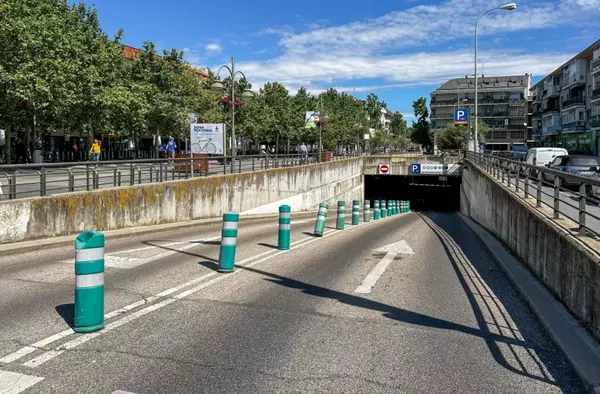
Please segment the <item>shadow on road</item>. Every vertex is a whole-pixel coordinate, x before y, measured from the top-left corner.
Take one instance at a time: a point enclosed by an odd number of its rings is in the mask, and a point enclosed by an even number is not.
[[[497,275],[502,270],[491,256],[481,260],[481,244],[472,242],[475,236],[467,226],[459,220],[459,226],[455,215],[442,215],[431,212],[423,212],[418,214],[434,232],[442,244],[449,258],[470,304],[479,327],[479,331],[495,361],[508,370],[525,377],[561,387],[568,386],[567,382],[556,382],[561,375],[555,367],[555,355],[541,344],[537,343],[536,338],[543,329],[532,316],[529,309],[503,274]],[[516,351],[519,347],[524,348],[530,358],[537,367],[535,371],[529,371]],[[511,338],[507,341],[496,340],[490,327],[499,332],[509,332],[501,338]],[[512,355],[513,365],[504,356],[508,352]],[[492,321],[486,320],[484,309]],[[500,342],[505,342],[507,346],[499,346]],[[548,337],[545,341],[550,342]]]
[[[534,336],[541,327],[529,327],[531,322],[519,315],[514,306],[507,302],[506,308],[508,315],[513,318],[514,324],[508,322],[487,322],[482,312],[480,304],[475,297],[458,265],[464,263],[453,257],[452,248],[456,253],[457,244],[450,236],[440,237],[440,229],[431,221],[440,214],[432,213],[419,214],[437,234],[445,248],[472,307],[478,323],[478,328],[468,326],[386,304],[358,296],[329,289],[254,268],[239,266],[238,268],[266,276],[270,282],[290,288],[296,289],[313,296],[337,300],[339,302],[353,306],[382,312],[385,317],[406,323],[440,329],[457,331],[480,338],[485,341],[494,359],[506,369],[522,376],[560,387],[569,387],[569,382],[554,381],[561,375],[554,365],[553,351],[544,349],[544,345],[527,339]],[[497,289],[498,283],[490,283],[492,293],[480,297],[486,302],[501,303],[507,291],[506,287]],[[528,371],[516,352],[517,348],[524,348],[537,366],[537,374]],[[476,261],[477,270],[488,271],[478,275],[469,275],[469,280],[477,280],[487,283],[489,272],[488,262]],[[504,356],[508,348],[518,366],[511,365]],[[473,240],[472,236],[459,238],[458,242]],[[497,326],[498,333],[490,331],[489,325]],[[454,223],[458,219],[453,215],[440,215],[445,217],[454,216]],[[465,228],[455,229],[453,231],[465,231]],[[471,252],[466,248],[467,257]],[[471,249],[481,245],[471,245]],[[524,339],[520,338],[517,333],[521,334]],[[507,331],[511,332],[507,335],[503,335]],[[514,289],[509,290],[514,293]]]
[[[74,326],[74,303],[69,303],[67,304],[62,304],[55,307],[55,309],[57,312],[72,329]]]
[[[270,244],[264,243],[258,243],[259,246],[261,246],[273,249],[278,249],[278,247],[279,246]]]
[[[159,241],[155,241],[152,240],[148,241],[144,241],[143,244],[151,246],[165,250],[187,255],[190,256],[202,258],[207,260],[210,262],[218,263],[218,260],[201,254],[190,252],[169,247],[158,244]],[[215,244],[220,246],[220,241],[214,241],[219,243]],[[207,242],[212,242],[211,240]],[[213,244],[205,243],[211,245]]]

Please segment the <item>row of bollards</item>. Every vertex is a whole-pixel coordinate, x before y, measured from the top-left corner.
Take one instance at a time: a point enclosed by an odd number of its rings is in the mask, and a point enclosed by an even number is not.
[[[74,332],[85,333],[100,330],[104,325],[104,234],[97,231],[85,231],[78,236],[75,241],[75,272],[76,280],[74,296]],[[223,213],[223,220],[218,267],[219,272],[225,273],[234,272],[238,231],[239,213],[233,212]],[[395,200],[375,200],[373,206],[373,219],[377,220],[398,214],[410,211],[410,202]],[[279,209],[278,249],[284,251],[290,249],[291,242],[291,207],[283,204]],[[314,230],[314,235],[318,237],[323,236],[329,207],[327,203],[320,203]],[[345,230],[345,201],[338,201],[336,229]],[[352,200],[352,225],[359,225],[360,213],[360,200]],[[371,222],[371,202],[365,199],[363,207],[363,223]]]

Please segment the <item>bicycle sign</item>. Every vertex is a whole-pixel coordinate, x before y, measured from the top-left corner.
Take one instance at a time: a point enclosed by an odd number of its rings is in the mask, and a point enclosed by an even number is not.
[[[190,141],[191,153],[200,153],[224,155],[225,137],[225,124],[208,124],[192,123],[190,126]]]

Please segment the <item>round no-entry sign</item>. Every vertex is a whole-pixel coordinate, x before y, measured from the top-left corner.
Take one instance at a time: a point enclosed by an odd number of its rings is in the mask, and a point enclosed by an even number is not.
[[[379,167],[379,174],[390,174],[390,165],[388,164],[380,164]]]

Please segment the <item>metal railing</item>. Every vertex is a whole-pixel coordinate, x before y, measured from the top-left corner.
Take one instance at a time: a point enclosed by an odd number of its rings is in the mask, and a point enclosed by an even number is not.
[[[0,165],[0,199],[14,199],[91,190],[112,187],[159,182],[205,176],[231,174],[231,156],[205,157],[119,161],[103,161],[95,162],[31,164],[19,165]],[[265,154],[253,156],[236,156],[233,173],[249,172],[275,168],[299,166],[319,162],[317,154],[302,155],[298,154],[286,155]],[[324,152],[324,159],[337,160],[359,156],[355,151],[342,154],[329,154]]]
[[[535,198],[535,208],[549,207],[554,219],[565,218],[569,219],[577,224],[576,232],[580,235],[586,235],[596,238],[600,237],[600,173],[592,172],[591,176],[580,176],[505,158],[472,152],[467,152],[466,158],[479,168],[499,180],[512,191],[526,198]]]

